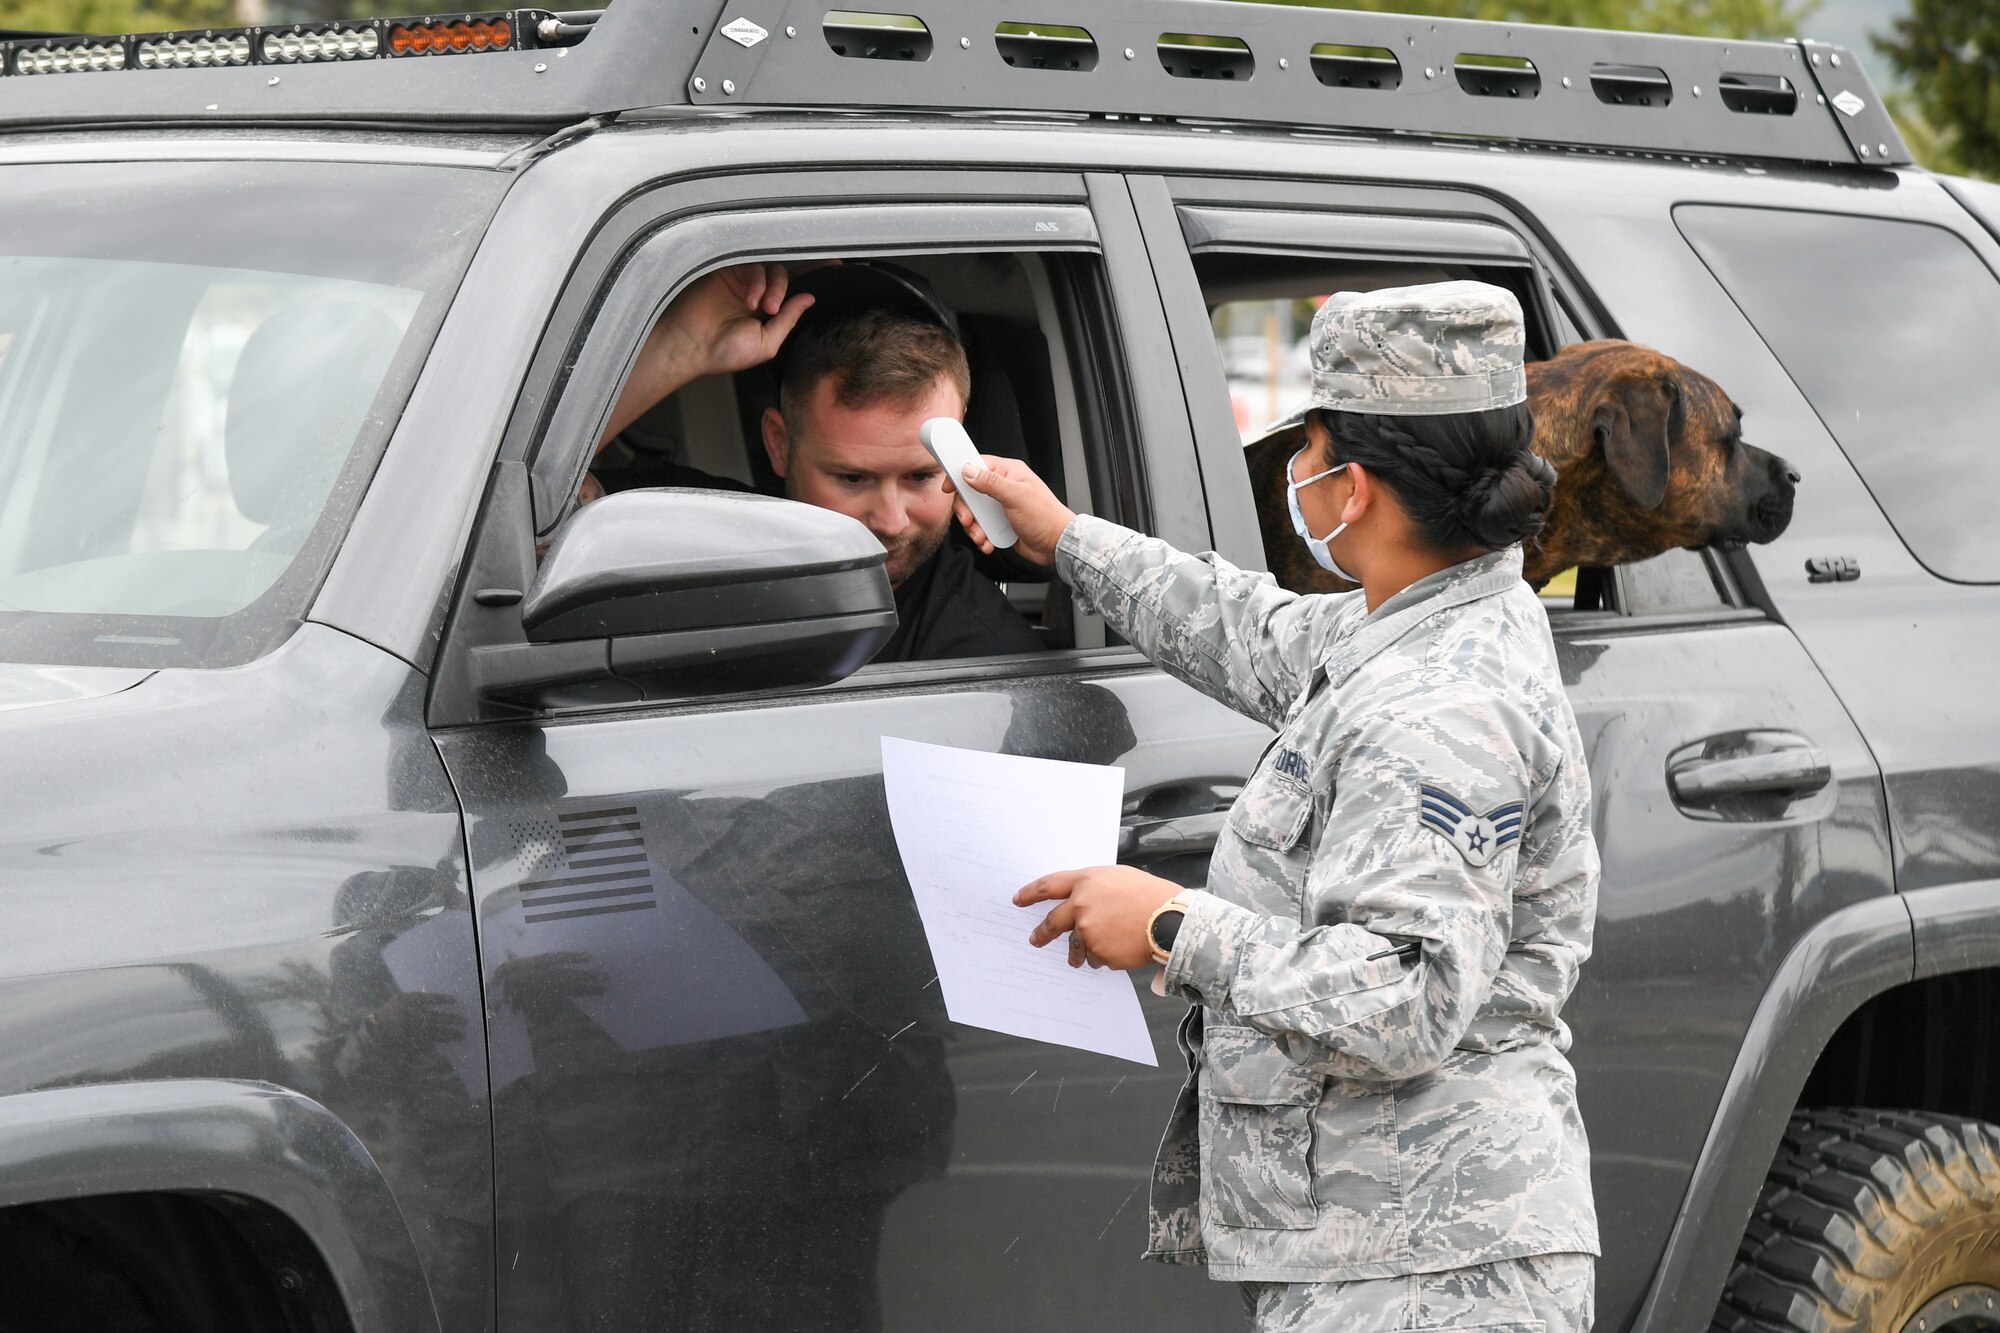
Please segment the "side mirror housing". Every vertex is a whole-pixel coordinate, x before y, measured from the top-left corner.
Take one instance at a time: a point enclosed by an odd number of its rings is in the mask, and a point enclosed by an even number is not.
[[[479,648],[479,690],[489,698],[518,703],[552,704],[698,697],[768,688],[805,688],[834,683],[867,662],[896,629],[896,614],[881,544],[861,523],[839,513],[792,501],[735,492],[665,489],[617,492],[576,511],[558,532],[519,606],[527,643]]]

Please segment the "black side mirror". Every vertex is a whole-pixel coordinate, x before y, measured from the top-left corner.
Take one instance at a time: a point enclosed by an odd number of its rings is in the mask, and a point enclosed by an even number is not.
[[[742,493],[662,488],[617,493],[579,509],[561,528],[520,604],[526,645],[480,650],[479,690],[488,697],[516,702],[561,703],[623,698],[686,698],[759,689],[812,687],[836,682],[867,662],[894,631],[897,620],[882,547],[863,525],[841,514],[801,503]]]

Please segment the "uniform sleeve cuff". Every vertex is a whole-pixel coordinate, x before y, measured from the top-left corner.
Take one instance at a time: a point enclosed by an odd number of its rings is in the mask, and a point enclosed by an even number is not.
[[[1102,570],[1119,546],[1135,534],[1119,525],[1093,515],[1079,514],[1074,516],[1060,537],[1056,552],[1056,570],[1059,577],[1074,587],[1078,576]]]
[[[1245,941],[1260,919],[1257,914],[1206,892],[1193,892],[1186,895],[1187,909],[1164,968],[1163,989],[1218,1010],[1227,1010],[1231,985]]]

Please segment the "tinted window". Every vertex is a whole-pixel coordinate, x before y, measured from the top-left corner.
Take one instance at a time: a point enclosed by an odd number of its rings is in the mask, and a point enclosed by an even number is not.
[[[1994,422],[2000,419],[2000,378],[1994,374],[1994,349],[2000,346],[2000,283],[1962,239],[1946,229],[1916,223],[1825,214],[1688,205],[1675,211],[1680,230],[1742,309],[1843,448],[1906,545],[1925,566],[1945,578],[1976,582],[2000,581],[2000,521],[1993,500],[2000,492],[2000,451],[1993,448]]]
[[[481,172],[293,163],[10,168],[0,200],[0,660],[139,665],[225,665],[260,653],[298,617],[415,369],[498,187]]]

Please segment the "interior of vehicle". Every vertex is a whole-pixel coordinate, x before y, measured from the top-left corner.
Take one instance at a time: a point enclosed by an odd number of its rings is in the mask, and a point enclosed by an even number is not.
[[[896,257],[892,263],[921,275],[958,320],[973,377],[966,429],[983,452],[1026,460],[1073,507],[1094,512],[1091,451],[1087,450],[1057,288],[1074,275],[1065,271],[1083,260],[1058,254],[961,253]],[[598,454],[594,471],[619,477],[622,485],[699,485],[705,477],[775,495],[784,492],[761,443],[761,416],[777,399],[777,385],[768,365],[731,375],[705,377],[670,395]],[[1096,618],[1076,615],[1066,590],[1050,571],[1005,552],[975,553],[975,564],[1002,589],[1049,649],[1105,647],[1105,631]],[[970,545],[970,539],[954,524],[952,539]]]
[[[1560,347],[1533,270],[1521,265],[1306,257],[1262,253],[1212,252],[1196,255],[1195,268],[1210,315],[1239,430],[1246,445],[1261,437],[1266,423],[1283,417],[1305,400],[1311,383],[1307,343],[1313,311],[1332,293],[1470,279],[1505,287],[1520,300],[1527,324],[1527,361],[1551,358]],[[1587,567],[1561,572],[1539,591],[1551,614],[1587,613],[1637,615],[1708,609],[1731,601],[1727,570],[1704,552],[1678,550],[1618,569]]]

